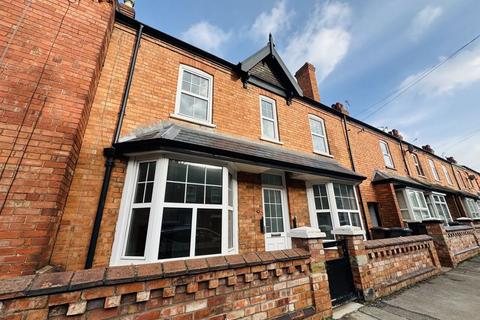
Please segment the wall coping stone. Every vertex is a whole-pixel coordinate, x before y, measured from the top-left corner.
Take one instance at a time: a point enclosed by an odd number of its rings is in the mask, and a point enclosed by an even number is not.
[[[364,235],[364,231],[359,227],[349,226],[340,226],[342,227],[334,228],[331,233],[335,235],[352,235],[350,236],[359,235]]]
[[[474,230],[474,228],[472,226],[468,225],[460,225],[456,226],[445,226],[445,231],[450,232],[460,231],[465,230]]]
[[[369,240],[365,241],[365,248],[368,249],[372,249],[389,246],[393,246],[404,245],[416,242],[420,242],[429,241],[433,238],[427,235],[417,235],[415,236],[411,236],[392,238]]]
[[[203,272],[207,272],[260,265],[267,265],[272,263],[310,258],[310,254],[306,249],[296,248],[291,249],[266,252],[250,253],[194,259],[179,260],[147,264],[108,267],[74,271],[58,272],[24,276],[0,280],[0,301],[20,297],[25,297],[56,293],[61,293],[114,284],[127,283],[196,274]]]
[[[304,226],[292,229],[288,232],[288,236],[292,238],[311,239],[326,238],[326,233],[322,232],[320,229],[312,227]]]

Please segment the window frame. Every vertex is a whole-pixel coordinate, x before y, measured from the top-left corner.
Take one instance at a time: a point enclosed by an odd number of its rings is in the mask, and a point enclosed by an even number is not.
[[[125,182],[122,195],[110,262],[111,266],[148,263],[186,259],[193,259],[201,257],[218,256],[238,253],[238,187],[236,177],[236,171],[227,164],[210,160],[173,154],[156,154],[133,157],[128,161]],[[221,209],[222,217],[221,252],[216,254],[196,256],[190,254],[190,256],[165,259],[158,259],[163,213],[164,208],[192,208],[191,233],[191,242],[195,240],[197,226],[194,222],[194,210],[214,208]],[[169,159],[222,167],[222,204],[179,203],[164,202]],[[145,247],[144,257],[124,255],[127,244],[128,234],[133,201],[135,194],[135,186],[140,162],[156,161],[155,177]],[[228,247],[228,209],[233,209],[233,248]],[[228,204],[229,197],[228,178],[228,173],[232,173],[233,201],[233,207]],[[194,250],[191,245],[190,251]]]
[[[260,95],[259,98],[260,117],[261,131],[261,139],[267,141],[273,142],[276,143],[280,143],[279,128],[276,102],[274,99],[264,96]],[[264,127],[263,122],[264,118],[268,121],[273,121],[274,125],[274,133],[275,137],[273,138],[272,138],[265,136],[264,131]],[[273,119],[264,116],[263,114],[262,101],[264,101],[272,104],[272,107]]]
[[[381,151],[386,168],[395,169],[395,164],[393,160],[389,146],[387,142],[383,140],[379,140],[380,151]],[[386,149],[387,154],[386,152],[385,154],[383,150],[382,149],[381,145],[384,145]],[[391,165],[388,164],[386,160],[386,157],[388,157],[391,163]]]
[[[423,177],[425,177],[425,173],[421,165],[420,161],[418,157],[415,153],[412,153],[412,157],[418,176]]]
[[[448,169],[444,166],[446,165],[441,164],[442,170],[446,179],[446,180],[449,185],[453,185],[453,181],[452,181],[450,176],[448,172]]]
[[[465,206],[467,210],[470,217],[470,218],[475,219],[480,218],[480,206],[478,202],[478,200],[475,200],[471,198],[466,198],[466,196],[463,200]]]
[[[213,76],[203,71],[193,67],[187,65],[181,64],[179,68],[176,93],[175,108],[174,112],[171,117],[190,122],[203,125],[210,126],[210,127],[214,126],[212,121],[213,117],[213,88],[214,82]],[[203,120],[197,119],[181,113],[180,112],[181,97],[182,93],[207,101],[207,119]],[[202,78],[208,80],[208,95],[207,99],[205,98],[190,92],[184,91],[182,87],[183,77],[185,71],[186,71]]]
[[[435,166],[435,164],[433,160],[432,159],[428,159],[429,165],[431,169],[431,170],[434,180],[439,182],[440,181],[440,177],[438,172]]]
[[[439,218],[445,221],[447,224],[453,221],[448,205],[445,194],[434,192],[430,195],[430,196],[433,207],[435,211],[435,215]],[[443,205],[444,205],[447,211],[448,215],[448,217],[443,216],[438,210],[438,205],[442,206]],[[434,198],[437,198],[441,201],[438,201]]]
[[[307,199],[309,211],[310,221],[311,226],[320,229],[317,218],[317,212],[325,212],[328,210],[317,210],[316,208],[313,187],[315,185],[325,185],[327,193],[327,197],[329,204],[329,210],[332,223],[332,229],[340,227],[339,215],[339,211],[343,212],[348,211],[349,215],[350,222],[351,222],[350,211],[354,212],[358,212],[360,220],[361,228],[365,238],[366,234],[365,231],[365,227],[359,204],[358,196],[356,188],[353,184],[342,181],[327,181],[317,180],[315,181],[307,181],[306,185],[307,187]],[[334,184],[343,184],[351,186],[353,189],[357,210],[344,210],[337,207],[334,190]],[[334,239],[325,239],[324,242],[333,241],[337,238],[334,234]]]
[[[309,114],[308,117],[309,124],[312,142],[312,146],[313,152],[322,155],[331,156],[330,150],[329,147],[328,140],[325,123],[324,119],[321,118],[315,115]],[[325,144],[325,151],[315,150],[314,136],[318,137],[323,139]],[[323,135],[316,133],[313,132],[311,124],[311,121],[316,121],[320,122],[324,133]]]
[[[401,192],[404,198],[408,211],[409,219],[406,219],[402,214],[402,218],[405,221],[411,221],[420,222],[426,219],[435,218],[435,213],[430,212],[428,205],[427,199],[423,191],[418,189],[410,188],[405,188],[403,189],[399,189],[398,192]],[[420,206],[417,206],[411,201],[410,194],[413,193],[416,200]],[[420,211],[420,220],[415,215],[415,210]],[[426,206],[421,206],[422,198]],[[426,212],[427,216],[424,217],[422,212]],[[405,208],[401,208],[400,207],[401,211],[405,211]]]

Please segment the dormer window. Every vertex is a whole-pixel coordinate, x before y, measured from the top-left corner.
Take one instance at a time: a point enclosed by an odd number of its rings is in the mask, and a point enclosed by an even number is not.
[[[203,124],[212,124],[212,91],[213,77],[210,75],[202,71],[185,65],[180,65],[179,76],[177,88],[177,96],[176,101],[175,116],[188,121],[197,122]]]

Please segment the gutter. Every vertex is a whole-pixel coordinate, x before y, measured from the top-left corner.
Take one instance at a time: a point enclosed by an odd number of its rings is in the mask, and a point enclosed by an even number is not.
[[[93,262],[104,210],[107,195],[114,165],[115,151],[114,145],[118,142],[121,132],[122,125],[125,114],[127,104],[132,81],[141,40],[143,32],[143,25],[139,23],[136,36],[136,41],[134,46],[129,68],[127,81],[125,87],[120,108],[116,125],[112,141],[111,147],[104,149],[104,156],[106,157],[105,164],[105,171],[100,195],[91,236],[85,265],[85,269],[89,269],[93,267]]]

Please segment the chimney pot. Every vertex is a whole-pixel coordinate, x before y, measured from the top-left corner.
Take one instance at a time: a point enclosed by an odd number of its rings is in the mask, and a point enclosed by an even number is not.
[[[401,140],[403,140],[403,137],[401,133],[396,129],[393,129],[388,133],[395,137]]]
[[[135,4],[135,0],[124,0],[124,3],[119,3],[118,6],[118,10],[123,14],[131,18],[135,18],[135,10],[134,8]]]
[[[427,145],[422,146],[422,149],[433,154],[434,154],[434,150],[432,149],[430,145],[427,144]]]
[[[334,103],[336,104],[332,104],[331,108],[342,113],[346,115],[349,115],[349,111],[348,110],[342,103],[338,102]]]
[[[457,162],[453,156],[449,156],[451,157],[447,157],[446,160],[451,163],[456,164]]]
[[[303,92],[303,95],[315,101],[320,102],[320,96],[317,83],[315,71],[315,67],[310,63],[306,62],[295,74],[298,83]]]

